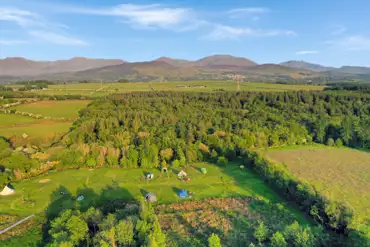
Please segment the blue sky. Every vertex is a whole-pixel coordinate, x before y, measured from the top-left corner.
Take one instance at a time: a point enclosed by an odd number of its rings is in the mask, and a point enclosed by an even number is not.
[[[353,65],[370,66],[370,0],[251,0],[165,0],[159,1],[87,0],[0,0],[0,57],[20,56],[37,60],[47,60],[66,59],[77,56],[96,58],[118,58],[130,61],[152,60],[162,56],[195,60],[212,54],[228,54],[245,57],[260,63],[277,63],[289,60],[303,60],[332,66]]]

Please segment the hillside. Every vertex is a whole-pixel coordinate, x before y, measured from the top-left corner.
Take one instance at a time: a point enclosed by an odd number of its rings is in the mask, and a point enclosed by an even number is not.
[[[17,57],[10,58],[0,59],[0,76],[35,76],[43,74],[48,74],[66,72],[73,72],[95,68],[113,65],[122,64],[124,61],[117,59],[93,59],[78,57],[73,58],[68,60],[46,61],[34,61],[23,58]]]
[[[280,65],[293,68],[311,70],[317,72],[330,71],[328,70],[336,69],[332,67],[328,67],[317,64],[309,63],[304,61],[300,61],[293,60],[281,63],[280,64]]]
[[[237,75],[245,81],[258,81],[296,83],[298,82],[307,83],[321,82],[324,76],[328,83],[351,79],[370,79],[370,68],[346,66],[338,69],[309,63],[302,61],[291,61],[280,64],[264,64],[260,65],[246,58],[230,56],[231,55],[213,55],[194,61],[165,57],[161,57],[153,61],[128,63],[118,59],[103,59],[73,58],[68,60],[46,61],[34,61],[23,58],[8,58],[0,60],[0,82],[8,82],[20,80],[37,80],[42,79],[56,81],[65,81],[70,82],[82,80],[101,81],[116,81],[122,78],[132,81],[157,81],[180,80],[217,80],[234,79]]]

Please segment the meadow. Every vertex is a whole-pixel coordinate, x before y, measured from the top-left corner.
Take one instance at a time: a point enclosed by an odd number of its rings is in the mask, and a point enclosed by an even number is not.
[[[87,106],[91,101],[85,100],[67,100],[63,101],[47,100],[44,101],[39,101],[31,103],[19,105],[10,109],[12,109],[23,112],[27,112],[41,115],[45,117],[58,118],[78,118],[78,112],[83,108]]]
[[[264,154],[273,161],[285,164],[297,177],[306,181],[312,184],[322,193],[330,199],[342,202],[354,209],[355,213],[361,218],[366,220],[370,220],[370,153],[348,148],[339,148],[316,145],[314,146],[306,146],[293,148],[271,149]]]
[[[155,193],[160,203],[180,202],[184,200],[178,197],[177,193],[181,188],[195,193],[194,200],[212,197],[244,197],[248,196],[265,200],[266,202],[283,203],[281,198],[265,185],[263,181],[256,175],[247,169],[241,170],[237,164],[231,163],[223,167],[219,167],[215,165],[206,163],[198,163],[185,169],[192,181],[184,182],[177,178],[178,168],[163,174],[158,169],[120,169],[104,168],[93,170],[69,170],[58,172],[52,172],[48,174],[30,179],[12,183],[16,192],[12,195],[0,198],[0,214],[8,214],[24,216],[34,213],[41,213],[48,208],[48,210],[57,211],[64,207],[68,207],[72,204],[79,203],[81,207],[88,207],[98,200],[98,195],[103,195],[105,199],[137,199],[149,192]],[[69,192],[74,196],[84,195],[85,199],[81,202],[64,198],[60,191]],[[150,181],[140,180],[148,172],[154,173],[154,179]],[[296,215],[299,222],[307,222],[296,209],[291,209]],[[199,168],[207,168],[208,174],[202,174]]]

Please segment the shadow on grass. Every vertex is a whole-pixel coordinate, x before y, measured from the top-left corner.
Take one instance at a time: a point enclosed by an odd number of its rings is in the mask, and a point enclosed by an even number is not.
[[[91,207],[99,208],[104,213],[112,213],[125,208],[126,205],[132,203],[134,197],[127,189],[120,187],[114,183],[103,188],[99,193],[88,187],[81,188],[77,190],[76,196],[72,196],[72,194],[65,186],[61,186],[52,192],[50,200],[51,202],[45,211],[46,222],[43,226],[43,240],[40,246],[45,246],[50,241],[50,237],[47,232],[50,228],[50,222],[64,211],[69,209],[74,210],[78,210],[85,213]],[[83,195],[82,200],[78,200],[79,197]]]

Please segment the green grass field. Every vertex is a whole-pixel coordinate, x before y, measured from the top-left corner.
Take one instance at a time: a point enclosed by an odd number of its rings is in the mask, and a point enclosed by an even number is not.
[[[64,101],[39,101],[32,103],[20,105],[12,108],[22,112],[27,112],[41,115],[46,117],[59,118],[74,118],[78,117],[78,111],[87,106],[91,101],[85,100],[66,100]]]
[[[370,219],[370,152],[360,151],[348,148],[339,148],[316,145],[317,146],[305,146],[297,148],[292,148],[272,149],[266,152],[266,156],[270,159],[277,162],[286,164],[287,166],[298,178],[303,179],[314,185],[318,190],[331,199],[343,202],[355,209],[356,214],[361,218]]]
[[[205,163],[200,163],[185,169],[192,181],[188,182],[180,181],[177,177],[177,170],[170,171],[166,174],[162,174],[157,170],[133,169],[129,170],[125,169],[115,169],[103,168],[95,170],[70,170],[59,172],[50,172],[49,174],[18,182],[12,183],[16,191],[13,195],[0,197],[0,214],[12,214],[24,216],[33,213],[43,212],[49,205],[53,201],[57,200],[57,203],[52,203],[57,207],[63,207],[64,204],[78,203],[69,199],[64,201],[63,196],[57,190],[62,187],[69,191],[75,196],[82,193],[85,197],[85,200],[81,202],[84,206],[88,206],[94,203],[98,195],[104,194],[104,198],[117,199],[130,199],[142,197],[146,192],[152,192],[156,194],[160,203],[178,202],[184,200],[179,198],[176,192],[180,189],[190,190],[196,194],[195,199],[200,199],[210,197],[248,196],[259,197],[272,202],[281,202],[280,198],[264,184],[264,182],[248,170],[240,170],[237,164],[230,164],[223,168],[218,167],[214,165]],[[155,178],[151,181],[143,181],[144,172],[153,172]],[[305,221],[300,213],[294,209],[290,209],[297,215],[301,221]],[[208,174],[202,174],[198,169],[202,167],[207,168]],[[109,186],[114,186],[116,189],[109,189]]]
[[[24,132],[29,136],[28,139],[43,137],[52,137],[52,136],[67,132],[72,124],[72,122],[60,122],[56,121],[39,119],[35,119],[30,117],[18,115],[0,113],[0,136],[8,137],[15,136],[21,136]]]
[[[14,126],[19,125],[32,123],[36,121],[36,119],[30,117],[24,116],[12,115],[10,114],[0,113],[0,129],[2,128]]]
[[[213,92],[218,90],[231,91],[237,91],[237,86],[236,82],[228,81],[192,81],[190,82],[154,82],[120,83],[80,83],[70,84],[50,85],[48,89],[36,92],[35,93],[43,95],[80,95],[92,97],[97,97],[107,95],[114,93],[120,93],[140,91],[170,91]],[[273,84],[253,82],[242,82],[240,85],[240,91],[248,91],[267,92],[271,91],[278,92],[292,90],[323,90],[324,86],[302,85],[293,85]],[[195,86],[201,86],[199,87],[193,87]]]

